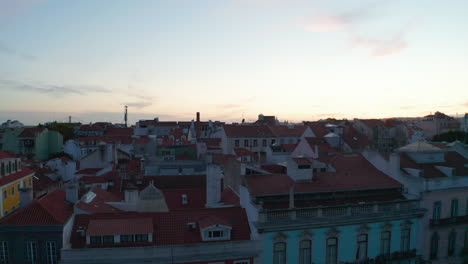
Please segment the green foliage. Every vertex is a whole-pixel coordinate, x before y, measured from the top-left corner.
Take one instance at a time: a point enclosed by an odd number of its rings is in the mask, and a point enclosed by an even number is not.
[[[66,123],[59,123],[53,122],[55,123],[50,123],[46,126],[49,130],[54,131],[61,133],[64,138],[64,141],[75,138],[74,129],[73,127]]]
[[[449,142],[453,142],[457,140],[463,143],[468,144],[468,132],[458,131],[451,131],[444,133],[434,136],[433,141],[436,142],[444,142],[442,141]]]

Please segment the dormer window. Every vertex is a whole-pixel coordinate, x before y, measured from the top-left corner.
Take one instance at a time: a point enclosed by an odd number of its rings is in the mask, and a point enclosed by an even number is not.
[[[225,226],[218,225],[203,229],[202,233],[202,237],[203,241],[228,240],[230,240],[231,234],[231,227]]]
[[[182,194],[182,204],[184,204],[184,205],[188,204],[188,198],[186,194]]]

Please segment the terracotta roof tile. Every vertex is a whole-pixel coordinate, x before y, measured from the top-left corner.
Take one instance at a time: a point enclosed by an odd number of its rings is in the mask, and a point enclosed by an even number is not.
[[[29,138],[37,136],[35,135],[44,131],[45,127],[32,127],[28,128],[24,128],[22,132],[19,134],[18,138]]]
[[[264,125],[224,125],[223,128],[225,132],[228,137],[274,137],[275,135],[271,129],[268,126]]]
[[[56,190],[39,199],[34,201],[26,207],[21,209],[6,217],[0,221],[0,225],[62,225],[69,219],[73,212],[73,205],[67,202],[65,198],[65,192],[60,190]]]
[[[0,186],[2,186],[4,185],[18,180],[29,175],[34,174],[34,172],[31,168],[27,167],[22,167],[21,171],[19,171],[9,175],[3,176],[0,179]]]

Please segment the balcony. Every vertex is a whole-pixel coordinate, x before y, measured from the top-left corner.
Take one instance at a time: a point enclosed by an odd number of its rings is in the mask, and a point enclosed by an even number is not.
[[[410,250],[412,251],[400,252],[394,252],[391,254],[387,256],[383,255],[380,255],[374,258],[362,260],[358,260],[350,262],[342,262],[339,264],[398,264],[402,263],[415,264],[423,263],[421,256],[416,255],[416,250]]]
[[[438,219],[431,219],[430,222],[430,227],[432,228],[439,227],[443,227],[457,225],[464,224],[468,223],[468,215],[464,215],[466,216],[461,216],[453,217]]]
[[[367,203],[355,205],[332,206],[324,207],[295,208],[293,209],[264,209],[259,212],[259,220],[257,224],[259,228],[282,225],[306,223],[309,224],[316,224],[358,221],[367,219],[392,218],[400,216],[406,216],[411,214],[418,215],[422,215],[427,210],[420,208],[418,200],[406,200],[402,201],[383,202],[371,203]]]

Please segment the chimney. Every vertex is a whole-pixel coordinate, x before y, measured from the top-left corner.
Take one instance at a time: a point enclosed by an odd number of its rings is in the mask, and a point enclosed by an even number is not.
[[[220,166],[213,164],[209,164],[207,165],[206,180],[206,193],[207,191],[206,198],[206,207],[215,207],[219,205],[221,198],[221,189],[220,184],[221,186],[222,171]]]
[[[68,183],[66,186],[66,200],[71,203],[74,204],[78,201],[78,188],[76,183]]]
[[[196,134],[197,140],[198,142],[201,136],[200,118],[200,112],[197,112],[196,115]]]
[[[27,206],[31,203],[33,199],[32,190],[31,188],[24,188],[20,190],[20,208],[23,208]]]
[[[289,209],[294,209],[295,205],[294,204],[294,184],[291,184],[289,190]]]

